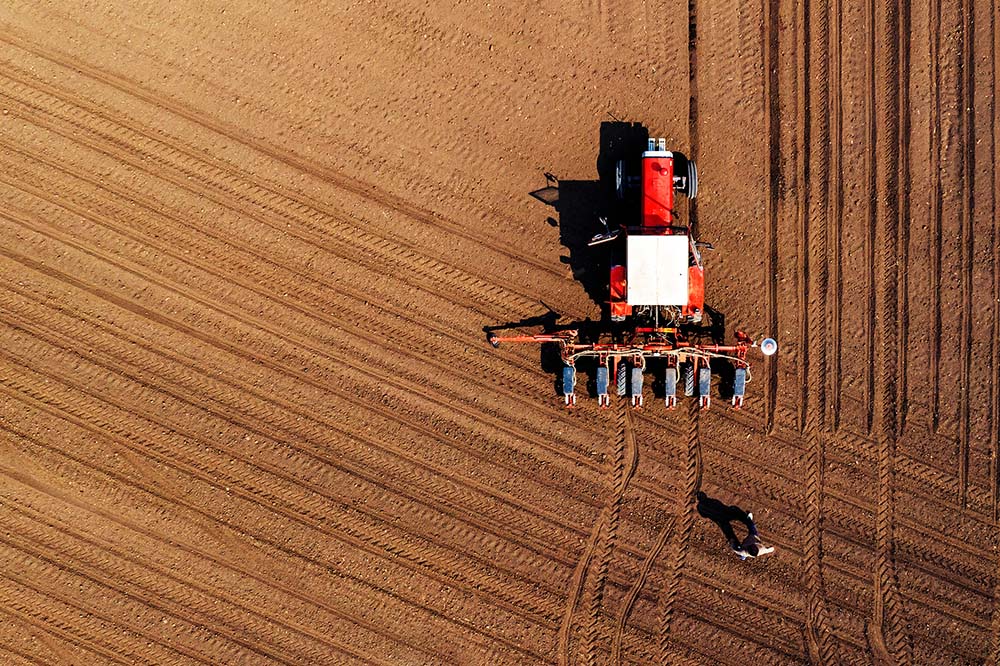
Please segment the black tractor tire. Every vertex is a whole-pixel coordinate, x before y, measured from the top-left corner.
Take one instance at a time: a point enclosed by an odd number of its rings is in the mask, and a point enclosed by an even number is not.
[[[616,391],[617,395],[622,397],[627,395],[627,391],[628,367],[624,361],[619,360],[616,373]]]
[[[684,192],[687,197],[691,200],[696,199],[698,188],[698,180],[696,164],[694,160],[688,160],[687,165],[687,180]]]
[[[687,397],[691,397],[695,395],[695,374],[693,366],[691,362],[685,362],[681,365],[681,369],[684,385],[684,395]]]

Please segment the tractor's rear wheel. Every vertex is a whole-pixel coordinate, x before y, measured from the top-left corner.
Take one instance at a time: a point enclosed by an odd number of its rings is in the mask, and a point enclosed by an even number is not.
[[[688,160],[687,165],[687,180],[684,194],[691,200],[696,199],[698,188],[698,181],[696,164],[694,160]]]
[[[690,199],[695,199],[697,195],[698,184],[697,179],[697,170],[695,162],[686,157],[683,153],[677,152],[673,152],[673,172],[675,177],[683,178],[683,185],[679,186],[675,184],[675,189],[683,194]]]

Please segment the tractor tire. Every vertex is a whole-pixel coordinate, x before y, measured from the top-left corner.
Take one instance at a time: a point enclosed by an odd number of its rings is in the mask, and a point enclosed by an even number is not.
[[[687,180],[686,187],[684,192],[688,199],[693,200],[696,198],[698,189],[698,180],[696,162],[690,159],[687,163]]]
[[[692,397],[695,393],[695,375],[693,366],[689,361],[682,364],[681,370],[684,384],[684,395],[687,397]]]
[[[628,368],[625,362],[619,361],[616,374],[616,391],[617,395],[623,397],[627,395],[627,390]]]

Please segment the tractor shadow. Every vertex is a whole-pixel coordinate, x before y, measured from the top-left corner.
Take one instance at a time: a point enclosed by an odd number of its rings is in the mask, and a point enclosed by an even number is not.
[[[615,122],[601,122],[597,166],[598,178],[594,180],[563,180],[549,173],[544,174],[547,186],[531,192],[531,196],[554,209],[556,216],[546,219],[551,226],[558,226],[560,241],[566,252],[559,260],[569,266],[575,279],[582,285],[589,298],[601,307],[601,323],[609,323],[608,301],[611,258],[608,245],[589,247],[588,243],[595,235],[608,231],[600,219],[605,218],[610,228],[615,229],[621,221],[638,214],[637,206],[619,201],[616,192],[616,165],[619,160],[628,160],[639,154],[645,149],[650,132],[641,123]]]

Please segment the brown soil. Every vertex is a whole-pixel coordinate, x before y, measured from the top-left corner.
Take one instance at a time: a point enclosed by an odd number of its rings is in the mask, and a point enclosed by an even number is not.
[[[0,10],[0,658],[3,664],[744,664],[748,654],[767,664],[981,664],[1000,658],[997,545],[1000,288],[996,211],[997,15],[988,1],[871,3],[562,1],[286,3],[133,0],[101,3],[8,0]],[[607,144],[636,123],[697,160],[702,178],[697,206],[684,211],[718,250],[707,255],[707,298],[733,328],[775,335],[783,346],[775,362],[757,362],[746,410],[664,411],[650,395],[646,410],[561,408],[548,358],[534,347],[487,348],[482,329],[558,312],[563,323],[598,317],[602,273],[591,270],[579,241],[595,232]],[[745,564],[728,553],[715,526],[696,515],[690,499],[698,489],[752,510],[775,555]]]

